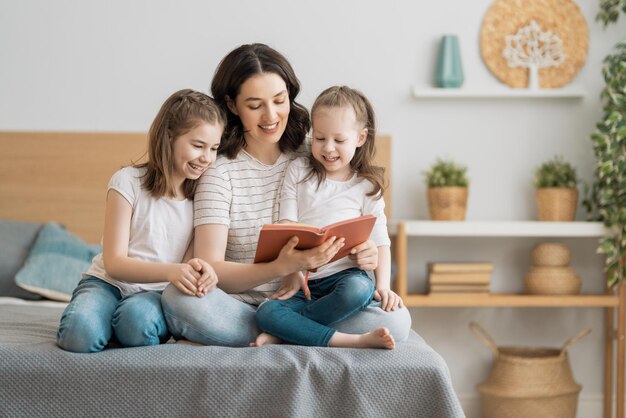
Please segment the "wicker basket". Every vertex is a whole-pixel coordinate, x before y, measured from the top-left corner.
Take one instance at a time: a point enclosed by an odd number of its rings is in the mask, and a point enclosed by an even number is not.
[[[482,327],[472,321],[470,329],[494,354],[495,358],[493,367],[486,381],[477,386],[481,396],[481,401],[485,418],[575,418],[576,414],[578,397],[581,387],[574,380],[569,363],[566,348],[589,333],[590,329],[584,330],[564,343],[561,348],[498,347]]]
[[[557,295],[566,295],[579,294],[581,289],[581,280],[575,271],[569,267],[541,267],[533,266],[526,275],[524,281],[526,292],[530,294]]]
[[[536,201],[539,221],[573,221],[575,218],[578,193],[576,189],[564,188],[538,188],[536,191]]]
[[[464,187],[432,187],[428,189],[428,201],[430,216],[431,220],[437,220],[460,221],[465,220],[466,211],[468,196],[468,188]]]
[[[569,265],[571,260],[571,253],[569,249],[566,245],[559,243],[539,243],[533,249],[531,255],[533,265],[538,266],[551,266],[556,267]]]

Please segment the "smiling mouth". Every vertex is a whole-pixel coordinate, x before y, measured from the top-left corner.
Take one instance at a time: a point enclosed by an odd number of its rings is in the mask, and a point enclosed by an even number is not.
[[[265,131],[269,131],[273,130],[278,126],[278,122],[275,123],[270,125],[259,125],[260,128]]]
[[[334,162],[338,160],[339,160],[339,158],[338,156],[332,157],[323,156],[324,160],[328,162]]]
[[[199,171],[203,171],[206,170],[207,167],[194,164],[190,163],[189,162],[190,167],[195,170]]]

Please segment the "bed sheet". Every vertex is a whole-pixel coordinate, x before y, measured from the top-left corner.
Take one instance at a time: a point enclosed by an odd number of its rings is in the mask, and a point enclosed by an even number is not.
[[[320,348],[278,345],[255,348],[233,348],[198,346],[171,343],[153,347],[109,349],[93,354],[66,353],[55,345],[55,332],[65,304],[53,302],[29,302],[0,297],[0,417],[86,417],[136,416],[313,417],[464,417],[452,387],[446,363],[416,333],[394,350]]]

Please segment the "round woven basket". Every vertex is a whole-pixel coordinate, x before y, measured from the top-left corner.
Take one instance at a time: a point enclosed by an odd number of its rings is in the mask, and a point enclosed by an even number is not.
[[[533,265],[538,266],[552,266],[556,267],[569,265],[571,260],[571,253],[569,249],[566,245],[559,243],[540,243],[534,247],[531,253],[531,257]]]
[[[533,266],[526,275],[524,281],[526,292],[530,294],[555,295],[566,295],[579,294],[581,289],[581,280],[575,271],[569,267],[559,267]]]
[[[536,201],[539,221],[573,221],[575,218],[578,193],[576,189],[564,188],[538,188],[536,191]]]
[[[566,341],[561,348],[498,347],[482,327],[472,321],[469,326],[476,337],[493,351],[495,358],[494,363],[487,380],[477,386],[480,395],[485,418],[575,418],[579,393],[582,387],[574,381],[567,354],[566,348],[586,335],[592,330],[586,329]]]
[[[437,220],[460,221],[465,220],[468,195],[468,188],[464,187],[432,187],[428,189],[428,203],[430,216],[431,220]]]

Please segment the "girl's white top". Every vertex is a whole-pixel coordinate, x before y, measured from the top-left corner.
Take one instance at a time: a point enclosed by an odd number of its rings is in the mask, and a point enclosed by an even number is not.
[[[279,202],[280,211],[279,219],[312,225],[321,228],[333,223],[364,215],[370,214],[376,216],[376,222],[370,237],[378,246],[390,246],[390,240],[388,234],[384,210],[385,206],[382,196],[366,196],[374,188],[369,181],[359,177],[355,174],[347,181],[336,181],[327,179],[318,186],[318,181],[315,175],[304,181],[310,170],[308,158],[297,158],[287,168]],[[308,276],[310,280],[322,278],[352,267],[358,267],[348,256],[319,268]]]
[[[165,198],[155,199],[141,185],[141,177],[146,170],[133,167],[125,167],[115,173],[109,182],[108,191],[114,190],[121,194],[129,203],[132,207],[132,212],[128,248],[128,256],[143,261],[159,263],[181,263],[193,236],[193,203],[190,199],[180,200],[173,200]],[[94,276],[119,288],[123,297],[141,291],[158,290],[163,290],[169,282],[147,283],[133,283],[111,277],[105,270],[102,254],[98,254],[93,260],[91,266],[84,275]]]

